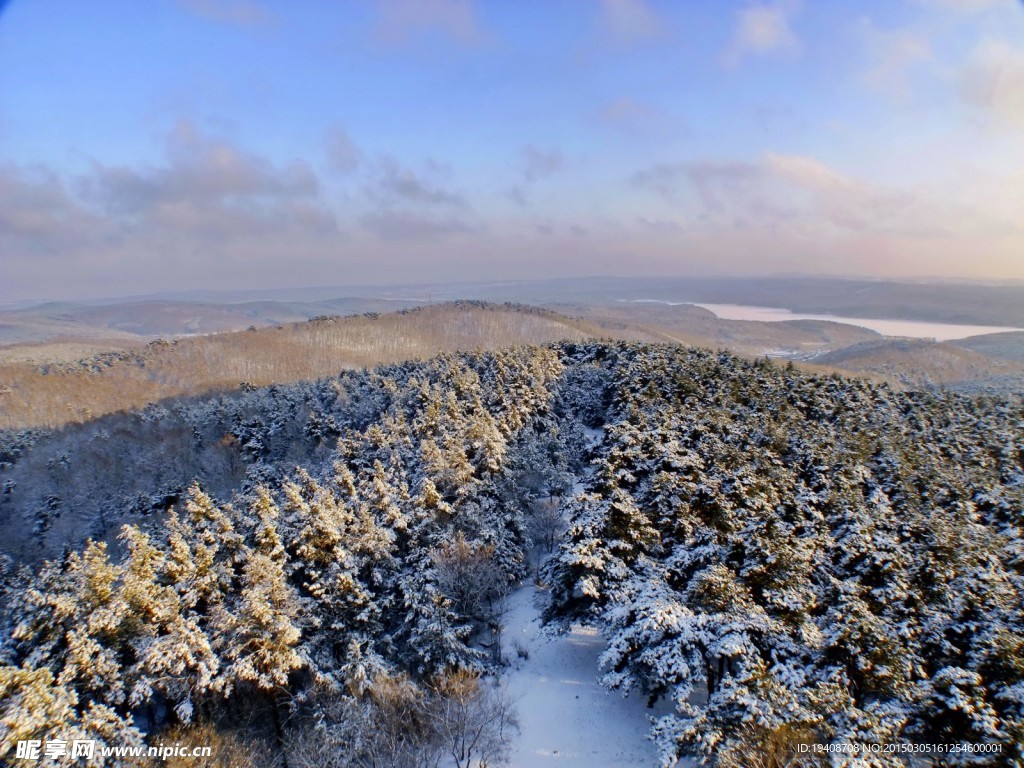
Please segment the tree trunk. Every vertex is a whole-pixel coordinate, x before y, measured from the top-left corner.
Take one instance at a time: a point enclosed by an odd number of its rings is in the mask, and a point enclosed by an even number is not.
[[[280,711],[280,707],[283,702],[282,696],[274,693],[269,693],[275,736],[275,741],[281,756],[281,762],[282,768],[289,768],[286,751],[284,747],[284,737],[283,724]]]

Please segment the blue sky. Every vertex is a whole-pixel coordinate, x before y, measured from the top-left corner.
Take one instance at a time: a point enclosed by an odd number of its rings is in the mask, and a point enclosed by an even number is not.
[[[236,288],[616,274],[822,274],[991,279],[1024,279],[1024,6],[1014,0],[867,0],[863,2],[587,0],[367,0],[334,3],[240,0],[62,1],[12,0],[0,16],[0,300],[79,298],[204,287]]]

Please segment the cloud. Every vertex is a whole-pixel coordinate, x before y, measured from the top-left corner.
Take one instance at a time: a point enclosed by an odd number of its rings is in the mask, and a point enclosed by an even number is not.
[[[961,96],[967,104],[979,110],[989,118],[995,126],[1016,130],[1024,126],[1024,50],[998,39],[988,39],[981,42],[975,49],[960,76],[959,88]]]
[[[564,156],[559,149],[543,149],[528,145],[521,150],[517,159],[518,170],[523,182],[507,187],[502,194],[519,206],[524,207],[529,205],[529,192],[531,187],[551,177],[564,170],[566,163]]]
[[[356,169],[362,160],[362,153],[358,146],[354,143],[345,130],[339,127],[334,127],[328,133],[325,144],[327,159],[331,168],[341,173],[350,173]]]
[[[521,152],[521,159],[522,175],[527,182],[534,183],[550,177],[563,169],[565,165],[565,158],[558,149],[545,150],[532,146],[526,146]]]
[[[64,290],[83,290],[88,282],[94,296],[115,292],[118,279],[159,285],[164,280],[186,281],[188,275],[216,273],[225,278],[244,264],[250,272],[286,254],[304,254],[336,242],[341,234],[336,217],[323,200],[317,178],[305,162],[277,164],[223,140],[206,136],[185,120],[170,131],[163,164],[141,168],[93,163],[91,170],[70,182],[47,169],[0,168],[0,249],[12,274],[18,274],[22,291],[49,292],[45,286],[60,285],[44,265],[50,259],[59,261],[63,272],[76,277],[73,289],[65,278]]]
[[[638,216],[635,220],[638,225],[644,229],[652,232],[671,235],[680,233],[684,231],[684,227],[677,222],[672,220],[659,218],[651,218],[644,216]]]
[[[271,25],[275,22],[275,18],[269,10],[260,4],[243,0],[178,0],[178,5],[188,12],[194,15],[206,20],[238,27],[249,28]]]
[[[689,163],[666,163],[662,162],[636,172],[629,177],[629,182],[635,187],[652,191],[668,200],[676,199],[680,186],[687,178]]]
[[[923,234],[928,229],[933,234],[939,234],[938,222],[911,221],[907,216],[919,203],[912,194],[896,190],[891,190],[852,179],[836,171],[817,160],[806,156],[766,153],[763,159],[763,166],[772,177],[808,194],[811,211],[837,227],[854,230],[912,228]]]
[[[377,0],[378,23],[376,33],[378,40],[387,45],[404,45],[432,35],[439,35],[464,47],[477,47],[489,41],[490,37],[479,21],[476,3],[472,0]]]
[[[668,24],[650,6],[645,0],[600,0],[599,5],[598,25],[601,38],[615,48],[629,48],[665,37]]]
[[[924,37],[909,31],[901,30],[883,30],[874,26],[869,20],[865,19],[861,25],[861,35],[867,63],[864,79],[867,85],[876,90],[903,96],[909,93],[908,71],[916,64],[930,60],[933,56],[930,44]]]
[[[463,206],[465,201],[461,194],[448,189],[388,156],[384,156],[378,160],[373,170],[371,178],[365,188],[369,196],[388,205],[399,203],[400,204]],[[427,161],[427,172],[436,176],[445,172],[441,165]]]
[[[400,210],[384,209],[365,214],[358,220],[362,227],[384,240],[435,240],[471,231],[471,227],[462,220],[452,217],[438,217],[421,213]]]
[[[13,165],[2,165],[0,171],[0,248],[11,262],[21,253],[58,256],[87,248],[110,233],[110,229],[103,221],[74,199],[64,182],[51,170],[40,167],[26,168]]]
[[[754,160],[704,159],[660,163],[638,170],[629,181],[660,199],[660,206],[649,206],[633,219],[638,243],[663,242],[716,269],[735,269],[742,272],[796,269],[883,275],[964,275],[1004,277],[1014,274],[1024,236],[1024,221],[1018,199],[1019,180],[1009,176],[972,178],[968,190],[939,187],[895,187],[857,178],[808,155],[767,152]]]
[[[375,203],[375,207],[359,216],[358,223],[363,229],[386,241],[437,241],[472,229],[462,218],[449,213],[444,213],[445,209],[466,209],[466,202],[462,195],[444,186],[441,181],[449,178],[452,172],[446,164],[428,159],[423,165],[424,171],[418,172],[389,156],[381,156],[370,166],[364,188],[367,198]]]
[[[658,114],[655,110],[630,98],[620,98],[604,105],[598,112],[599,119],[605,123],[617,125],[643,123],[655,120]]]
[[[283,166],[275,166],[265,159],[243,151],[229,143],[202,135],[190,121],[180,121],[171,132],[167,144],[167,165],[158,168],[143,169],[95,164],[92,174],[82,180],[82,189],[86,199],[110,214],[138,214],[171,204],[184,204],[215,207],[230,206],[237,208],[262,205],[292,198],[311,198],[319,192],[317,176],[305,162],[293,162]]]
[[[720,211],[725,209],[725,201],[731,198],[749,197],[749,191],[761,183],[764,176],[764,170],[757,165],[742,161],[723,162],[719,161],[698,161],[686,165],[686,175],[707,210],[712,211]]]
[[[745,58],[799,50],[799,41],[791,27],[791,22],[800,10],[800,4],[795,0],[784,0],[772,5],[763,4],[759,2],[748,6],[739,11],[732,38],[725,51],[723,59],[727,66],[738,66]]]
[[[520,185],[514,185],[505,190],[504,195],[513,202],[522,207],[527,206],[528,202],[524,188]]]
[[[604,104],[596,113],[597,120],[604,125],[629,134],[688,134],[690,130],[685,121],[663,111],[628,97],[623,97]]]
[[[700,160],[686,164],[685,173],[690,191],[698,202],[698,218],[705,222],[739,231],[760,227],[774,232],[780,223],[793,221],[798,215],[798,205],[779,189],[770,169],[763,162]]]
[[[333,215],[317,194],[296,194],[291,183],[253,185],[250,180],[213,185],[204,176],[192,195],[180,180],[186,176],[171,165],[139,171],[120,167],[115,173],[97,163],[86,177],[70,182],[47,168],[0,167],[0,250],[3,254],[5,280],[0,282],[0,295],[29,297],[60,296],[75,298],[193,285],[199,280],[226,286],[278,269],[281,262],[336,247],[343,236]]]
[[[29,237],[51,234],[59,229],[75,207],[59,179],[51,172],[40,169],[32,171],[9,165],[0,168],[0,234],[21,237]]]
[[[769,232],[784,228],[802,231],[892,234],[934,237],[955,231],[979,230],[992,225],[970,212],[908,191],[888,188],[854,179],[841,173],[812,157],[768,152],[755,162],[708,160],[656,164],[635,174],[629,179],[634,186],[656,193],[676,209],[687,211],[695,220],[739,230],[762,228]]]
[[[556,221],[546,217],[545,219],[534,222],[534,231],[539,235],[545,238],[560,237],[578,238],[585,237],[589,234],[589,230],[585,227],[578,224],[574,224]]]
[[[659,163],[632,175],[629,180],[633,186],[655,192],[667,201],[677,201],[687,191],[694,191],[708,210],[722,210],[721,197],[733,197],[744,187],[760,181],[764,173],[763,169],[757,165],[742,161],[722,161],[702,160],[682,163]]]
[[[1019,0],[915,0],[918,4],[930,7],[946,9],[957,12],[971,14],[983,12],[998,8],[1006,8],[1019,5]]]

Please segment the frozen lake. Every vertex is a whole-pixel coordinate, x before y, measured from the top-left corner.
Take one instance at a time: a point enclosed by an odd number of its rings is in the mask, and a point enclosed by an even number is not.
[[[721,319],[772,322],[799,320],[815,320],[837,322],[867,328],[883,335],[932,339],[943,341],[959,339],[985,334],[1024,330],[1020,328],[955,324],[915,321],[847,317],[823,314],[812,314],[794,313],[788,309],[745,305],[658,301],[660,303],[676,306],[686,304],[702,307],[712,312]],[[638,300],[642,302],[655,300]]]

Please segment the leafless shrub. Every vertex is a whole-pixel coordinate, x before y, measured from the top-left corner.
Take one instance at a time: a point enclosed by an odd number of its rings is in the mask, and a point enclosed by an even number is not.
[[[440,677],[433,686],[434,717],[439,738],[448,750],[458,768],[469,768],[473,765],[482,766],[494,766],[506,764],[510,754],[512,734],[518,731],[518,722],[513,703],[505,690],[469,671],[462,670]]]
[[[436,677],[427,686],[419,686],[404,675],[379,676],[363,697],[327,696],[314,703],[313,713],[289,731],[285,744],[291,768],[436,768],[451,758],[459,768],[474,766],[497,766],[506,764],[511,750],[511,737],[518,728],[513,702],[504,690],[473,672],[457,670]]]
[[[168,756],[160,763],[171,768],[277,768],[281,765],[280,756],[265,740],[242,731],[221,730],[211,725],[175,726],[150,741],[151,747],[160,744],[171,746],[179,745],[188,748],[210,746],[211,756]]]
[[[508,584],[503,571],[495,561],[495,550],[493,546],[467,540],[460,531],[454,539],[435,550],[433,556],[438,586],[444,595],[450,599],[455,609],[466,618],[482,623],[489,623],[498,611],[498,603],[508,590]]]
[[[405,675],[382,675],[377,677],[362,698],[347,696],[326,696],[315,702],[312,716],[288,733],[285,742],[290,764],[296,768],[436,768],[445,752],[437,737],[427,693]]]
[[[554,499],[547,499],[534,502],[529,520],[531,537],[538,544],[549,554],[553,552],[555,543],[564,526],[564,522],[558,502]]]
[[[717,768],[818,768],[827,765],[821,756],[807,751],[801,751],[800,746],[807,745],[818,741],[813,730],[805,726],[798,725],[785,725],[772,729],[754,726],[745,726],[730,746],[721,753],[716,764]]]

